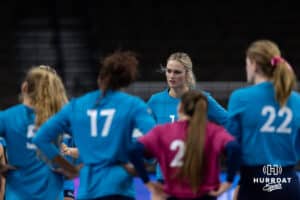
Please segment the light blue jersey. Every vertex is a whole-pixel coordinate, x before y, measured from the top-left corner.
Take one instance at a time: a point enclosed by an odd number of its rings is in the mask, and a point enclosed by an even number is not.
[[[148,106],[149,106],[152,112],[152,114],[157,124],[162,124],[172,122],[178,120],[177,108],[179,103],[180,103],[180,98],[175,98],[169,95],[169,89],[167,89],[163,91],[152,95],[149,100],[148,102]],[[227,118],[228,118],[227,111],[219,104],[217,102],[209,93],[205,92],[204,93],[207,98],[208,102],[208,119],[220,125],[226,126]]]
[[[6,199],[10,200],[33,200],[58,199],[62,194],[62,186],[63,180],[62,176],[53,172],[48,165],[47,165],[37,157],[36,146],[32,144],[30,139],[34,136],[34,121],[35,115],[32,109],[22,104],[20,104],[7,109],[0,113],[0,136],[5,139],[8,159],[8,164],[15,166],[18,170],[9,171],[6,178]]]
[[[242,161],[244,165],[251,166],[271,164],[277,164],[281,166],[295,165],[297,161],[297,149],[299,149],[300,121],[300,95],[295,92],[292,92],[285,106],[281,108],[275,99],[275,94],[273,84],[270,82],[265,82],[234,91],[231,96],[229,102],[229,117],[227,129],[241,142],[242,152]]]
[[[94,91],[72,101],[41,127],[33,140],[49,158],[55,157],[58,153],[58,149],[48,142],[70,126],[74,141],[80,153],[80,157],[84,165],[80,172],[80,184],[78,194],[78,199],[88,199],[97,198],[109,195],[122,195],[130,197],[134,197],[133,178],[124,169],[120,164],[128,162],[128,150],[132,142],[132,133],[134,128],[138,128],[141,132],[145,133],[153,127],[155,123],[152,117],[148,113],[147,105],[140,99],[125,93],[117,91],[108,91],[102,99],[100,91]]]
[[[180,103],[180,98],[175,98],[169,95],[169,89],[167,89],[163,91],[152,95],[149,100],[148,102],[148,106],[149,106],[152,112],[152,114],[157,124],[162,124],[172,122],[178,120],[177,108],[179,103]],[[220,125],[221,125],[225,126],[228,118],[227,111],[219,104],[217,102],[209,93],[205,92],[203,93],[207,96],[208,104],[208,119]],[[161,171],[158,165],[157,164],[156,173],[157,179],[163,179]]]

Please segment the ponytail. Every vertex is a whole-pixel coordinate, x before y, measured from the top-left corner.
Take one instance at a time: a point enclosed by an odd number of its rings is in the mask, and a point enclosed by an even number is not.
[[[67,98],[65,89],[63,84],[60,78],[53,69],[47,66],[38,66],[40,67],[35,67],[30,70],[27,75],[25,79],[25,83],[27,84],[28,88],[28,95],[30,99],[31,103],[34,108],[36,116],[35,117],[35,123],[36,129],[50,117],[60,110],[63,105],[67,102]]]
[[[186,178],[189,182],[194,192],[196,193],[200,184],[203,179],[204,154],[205,132],[206,128],[207,116],[207,101],[205,96],[198,92],[188,92],[187,95],[184,95],[182,100],[184,108],[185,114],[192,116],[189,123],[188,132],[185,143],[186,143],[186,150],[183,159],[183,165],[180,170],[179,174],[182,178]],[[190,94],[190,98],[186,97]]]
[[[275,91],[275,97],[277,101],[280,105],[282,107],[285,105],[287,100],[296,84],[296,78],[292,68],[291,67],[285,60],[280,57],[273,57],[271,61],[272,66],[275,67],[273,74],[273,80]]]
[[[257,40],[251,44],[247,50],[246,55],[250,60],[254,60],[259,68],[260,72],[269,79],[273,81],[275,93],[275,98],[282,108],[286,104],[287,100],[296,84],[296,78],[293,70],[287,61],[282,58],[280,50],[276,43],[269,40]]]
[[[187,74],[187,82],[189,89],[195,89],[196,87],[196,79],[194,74],[192,70],[190,69],[188,69]]]

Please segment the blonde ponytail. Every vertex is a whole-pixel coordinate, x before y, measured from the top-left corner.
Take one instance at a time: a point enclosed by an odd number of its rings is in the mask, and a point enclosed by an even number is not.
[[[27,94],[35,111],[36,116],[35,121],[36,129],[43,123],[51,116],[60,110],[63,105],[67,102],[67,98],[65,89],[63,84],[60,78],[53,69],[47,66],[38,66],[40,67],[35,67],[30,70],[27,74],[25,81],[27,84],[28,89]]]
[[[294,88],[295,88],[296,84],[296,78],[294,73],[292,69],[289,64],[285,61],[283,59],[283,61],[276,63],[274,71],[273,79],[275,91],[275,97],[277,101],[280,105],[281,107],[285,105],[287,100],[291,93]]]
[[[259,40],[252,43],[247,50],[246,54],[249,59],[254,61],[257,63],[258,69],[262,74],[268,78],[273,81],[275,93],[274,95],[276,100],[280,105],[281,107],[286,104],[287,100],[296,84],[296,77],[292,68],[286,60],[281,57],[281,53],[278,46],[273,42],[269,40]]]

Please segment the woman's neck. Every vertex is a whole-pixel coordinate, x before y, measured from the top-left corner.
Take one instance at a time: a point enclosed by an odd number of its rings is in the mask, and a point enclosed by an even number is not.
[[[169,93],[169,95],[175,98],[180,98],[183,94],[189,90],[190,89],[186,86],[179,88],[170,88]]]
[[[27,106],[31,108],[33,108],[33,106],[30,99],[28,97],[24,96],[23,98],[23,102],[22,103]]]
[[[178,117],[180,118],[177,120],[181,121],[190,120],[191,117],[185,114],[182,114],[180,112]]]
[[[265,76],[263,76],[259,74],[257,74],[254,79],[254,84],[258,84],[263,82],[270,81],[270,79]]]

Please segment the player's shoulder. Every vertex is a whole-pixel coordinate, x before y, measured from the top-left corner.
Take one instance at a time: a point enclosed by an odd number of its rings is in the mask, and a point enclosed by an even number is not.
[[[150,100],[155,101],[155,100],[159,100],[165,98],[166,95],[168,95],[168,89],[166,89],[161,91],[160,91],[151,95]]]
[[[208,137],[217,137],[222,135],[220,134],[228,134],[227,130],[222,126],[211,121],[208,121],[206,125],[206,132]]]
[[[300,94],[298,92],[294,91],[292,91],[290,96],[288,100],[288,104],[291,105],[293,105],[293,107],[298,108],[300,107]]]
[[[299,104],[300,102],[300,94],[298,92],[294,91],[292,91],[291,94],[291,98],[298,100]]]
[[[181,130],[187,128],[189,123],[187,122],[189,121],[183,120],[179,120],[179,121],[164,123],[166,124],[162,124],[155,126],[157,127],[159,131],[163,131],[167,133],[165,134],[173,134],[172,132],[176,130]]]
[[[250,96],[254,93],[255,93],[256,90],[258,90],[256,86],[244,86],[244,87],[236,89],[230,94],[230,101],[237,101],[241,102],[243,101],[247,101],[248,98],[249,100],[249,96]]]
[[[121,91],[117,93],[118,99],[122,100],[122,102],[127,102],[141,104],[145,104],[145,102],[141,97],[134,95],[124,92],[121,92]]]
[[[209,103],[214,102],[216,102],[215,98],[214,98],[210,92],[205,90],[199,89],[193,89],[198,92],[199,92],[206,97],[206,98]]]
[[[1,112],[2,115],[5,115],[11,113],[20,112],[20,110],[28,108],[29,110],[29,107],[28,107],[23,104],[19,104],[12,106],[2,111]]]
[[[71,107],[76,107],[77,109],[78,105],[80,107],[83,105],[88,105],[92,103],[96,102],[97,99],[100,98],[100,91],[98,90],[94,90],[96,91],[93,91],[86,93],[81,96],[77,97],[73,97],[70,101],[69,104]]]
[[[174,123],[166,123],[162,124],[157,124],[153,129],[153,130],[161,132],[165,130],[167,130],[172,127],[172,124]]]
[[[73,100],[81,102],[79,101],[85,101],[97,98],[101,97],[100,96],[100,91],[98,90],[94,90],[96,91],[93,91],[86,93],[81,96],[73,98]]]
[[[221,131],[226,129],[222,126],[216,123],[211,121],[207,121],[206,128],[207,129],[212,130],[214,130]]]
[[[246,87],[242,87],[234,90],[231,94],[231,96],[244,96],[245,94],[249,94],[249,92],[251,92],[257,89],[256,88],[255,86],[244,86]]]
[[[132,113],[139,112],[142,110],[147,110],[148,108],[147,104],[146,103],[142,98],[135,95],[129,94],[125,92],[119,91],[115,93],[112,99],[110,99],[111,103],[112,101],[114,105],[119,105],[121,109],[125,111],[129,111],[129,109]]]

